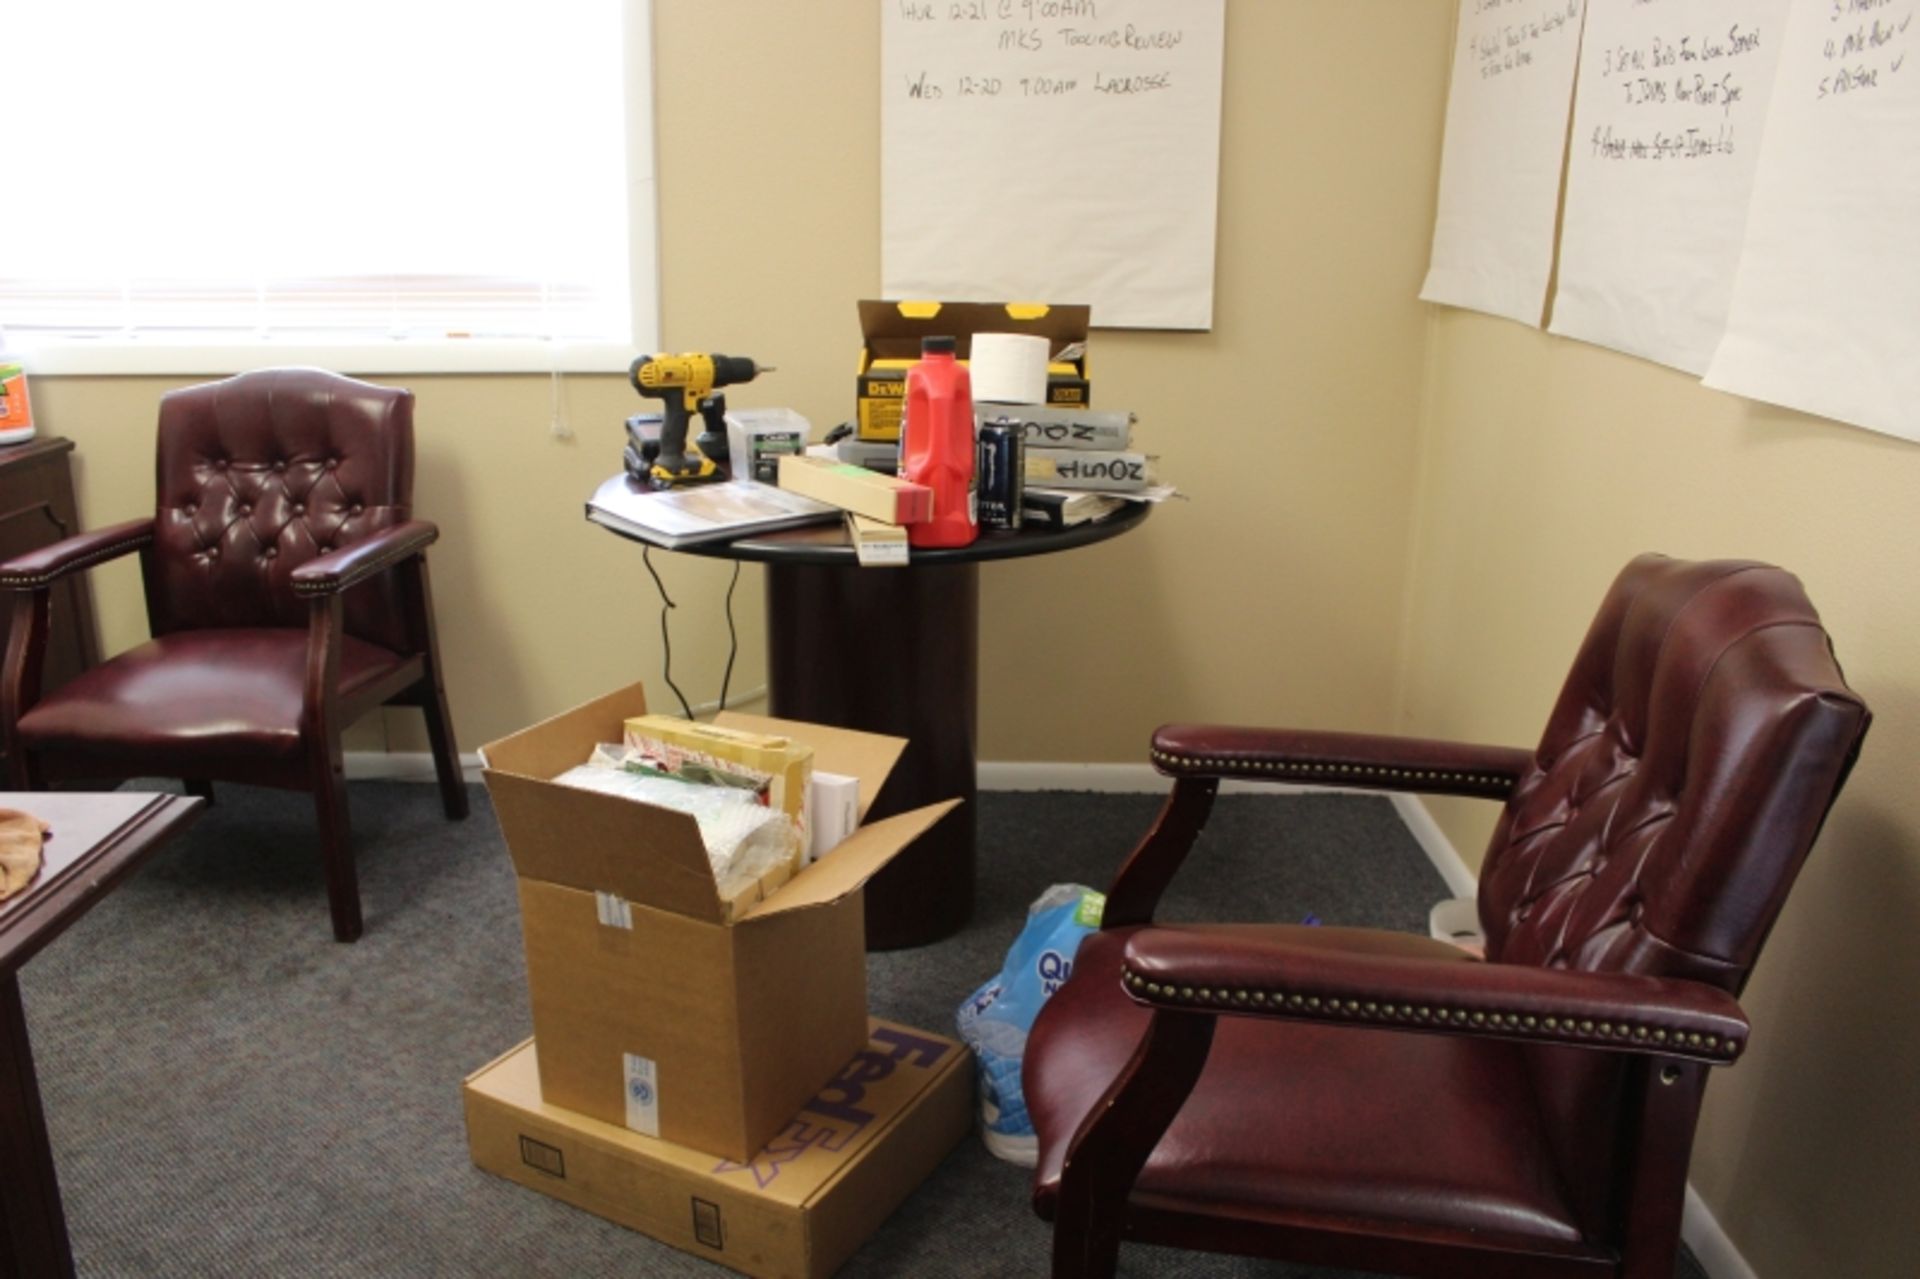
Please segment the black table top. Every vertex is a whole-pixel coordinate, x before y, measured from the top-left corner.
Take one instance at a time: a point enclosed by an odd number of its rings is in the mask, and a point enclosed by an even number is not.
[[[1027,526],[1017,530],[983,529],[974,544],[958,548],[912,548],[909,564],[950,564],[1025,557],[1066,550],[1107,540],[1140,525],[1150,514],[1152,503],[1130,502],[1108,516],[1065,528]],[[807,526],[728,541],[701,543],[675,548],[680,553],[751,562],[856,566],[858,562],[843,523]],[[608,531],[648,546],[645,540],[609,527]]]

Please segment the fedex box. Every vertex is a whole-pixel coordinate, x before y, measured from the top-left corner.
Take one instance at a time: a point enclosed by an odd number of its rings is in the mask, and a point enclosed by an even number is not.
[[[624,720],[647,711],[638,683],[488,745],[484,775],[516,870],[542,1096],[553,1105],[693,1149],[744,1161],[758,1151],[867,1041],[863,884],[959,801],[947,801],[857,828],[851,836],[796,874],[784,866],[727,900],[720,897],[695,820],[688,814],[554,783],[551,779],[587,759],[596,743],[620,742]],[[896,738],[729,713],[714,722],[748,731],[785,734],[813,746],[818,769],[858,777],[862,820],[906,743]]]
[[[969,1053],[949,1039],[876,1020],[869,1040],[751,1161],[717,1159],[542,1103],[535,1060],[546,1055],[546,1044],[529,1041],[469,1077],[463,1090],[472,1159],[479,1168],[623,1225],[712,1262],[767,1279],[822,1279],[832,1274],[963,1138],[972,1125],[972,1076]]]

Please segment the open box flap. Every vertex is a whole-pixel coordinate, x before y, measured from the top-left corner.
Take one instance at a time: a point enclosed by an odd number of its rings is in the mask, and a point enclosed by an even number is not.
[[[724,917],[698,825],[692,816],[618,796],[558,785],[549,779],[587,761],[597,743],[620,743],[626,718],[646,713],[644,689],[636,683],[574,708],[485,746],[485,778],[518,875],[583,890],[616,893],[624,899],[701,920],[719,923]]]
[[[859,816],[863,820],[907,744],[905,739],[841,728],[744,714],[728,711],[715,716],[714,723],[741,731],[787,737],[814,748],[813,770],[859,777]]]
[[[637,683],[578,706],[484,746],[481,751],[485,767],[530,778],[550,778],[588,760],[595,744],[622,742],[625,719],[648,713],[643,686]]]
[[[724,918],[713,875],[695,819],[687,813],[657,807],[615,795],[586,790],[494,770],[485,777],[518,875],[589,892],[609,892],[631,901],[703,921],[718,923]]]
[[[969,357],[971,335],[982,332],[1033,334],[1048,337],[1050,353],[1056,355],[1069,342],[1084,341],[1089,337],[1090,307],[1084,304],[1004,303],[862,300],[856,306],[868,355],[874,358],[918,358],[923,337],[938,335],[957,337],[959,358]]]
[[[769,897],[740,916],[744,923],[794,910],[834,903],[860,888],[890,860],[963,801],[953,798],[864,826]]]

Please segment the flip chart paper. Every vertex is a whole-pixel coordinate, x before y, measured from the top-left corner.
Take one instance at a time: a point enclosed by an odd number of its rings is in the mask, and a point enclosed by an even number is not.
[[[1708,368],[1706,385],[1920,441],[1920,253],[1915,252],[1920,199],[1920,0],[1795,0],[1788,16],[1725,335]]]
[[[1224,28],[1224,0],[882,0],[882,288],[891,299],[1089,303],[1094,324],[1104,327],[1203,329],[1211,326]]]
[[[1484,311],[1537,326],[1542,318],[1553,256],[1555,225],[1584,0],[1462,0],[1447,112],[1438,207],[1429,272],[1420,295],[1425,300]]]
[[[1641,0],[1633,4],[1599,4],[1587,16],[1580,61],[1551,331],[1699,374],[1706,369],[1724,331],[1773,77],[1785,30],[1789,0]]]

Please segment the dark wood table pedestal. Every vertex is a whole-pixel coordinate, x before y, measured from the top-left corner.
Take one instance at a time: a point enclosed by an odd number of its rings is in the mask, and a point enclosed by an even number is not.
[[[970,916],[974,890],[979,588],[977,563],[937,563],[905,570],[774,562],[765,569],[769,627],[769,708],[775,717],[829,724],[905,738],[907,747],[870,811],[869,821],[955,796],[965,801],[868,882],[865,909],[868,947],[881,950],[926,944],[960,931]]]
[[[979,563],[1055,553],[1111,539],[1143,523],[1152,508],[1144,502],[1070,528],[987,530],[969,547],[913,550],[907,567],[860,567],[841,525],[824,525],[682,548],[685,553],[766,564],[770,712],[778,717],[905,737],[909,745],[869,813],[876,818],[956,797],[966,801],[880,871],[866,888],[867,939],[870,949],[894,949],[931,943],[958,932],[971,915],[975,873],[979,587]]]

